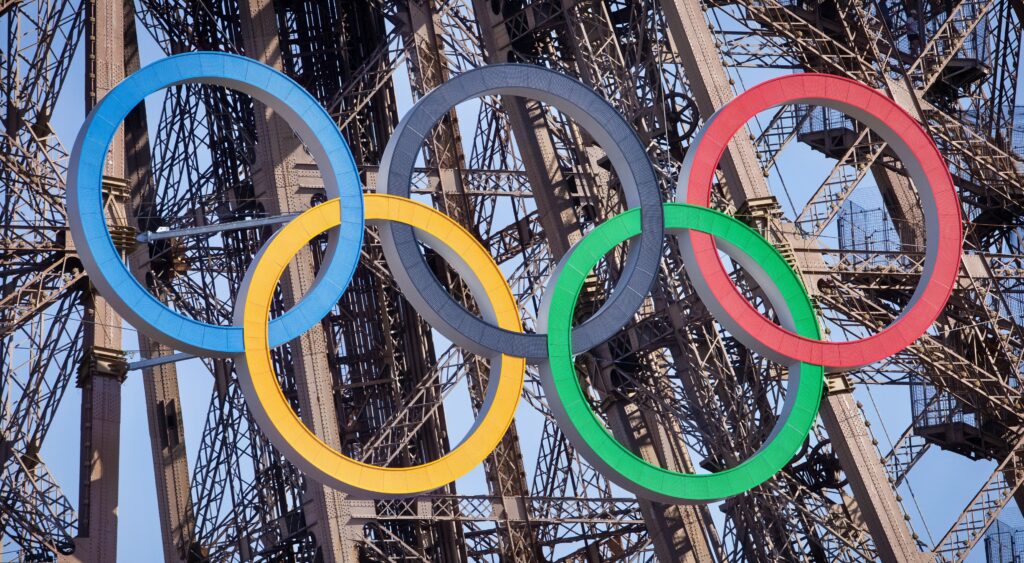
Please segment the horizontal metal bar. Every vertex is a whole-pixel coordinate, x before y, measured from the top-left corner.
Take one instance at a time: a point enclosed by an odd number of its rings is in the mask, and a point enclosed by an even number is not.
[[[157,240],[183,236],[191,236],[235,230],[254,228],[288,222],[297,216],[297,213],[284,215],[209,225],[205,226],[152,232],[145,232],[137,235],[137,240],[142,243],[147,243]]]
[[[127,370],[132,371],[155,367],[170,363],[174,363],[194,358],[197,356],[183,352],[175,352],[175,353],[148,359],[128,363]]]

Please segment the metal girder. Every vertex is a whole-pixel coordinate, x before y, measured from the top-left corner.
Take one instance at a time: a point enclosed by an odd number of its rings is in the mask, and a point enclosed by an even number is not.
[[[888,561],[907,561],[919,558],[920,554],[902,517],[902,511],[888,482],[873,445],[848,392],[828,393],[823,403],[821,415],[833,447],[841,462],[874,541],[879,557]],[[731,85],[716,51],[706,47],[713,44],[698,2],[676,1],[664,5],[696,93],[696,100],[706,118],[732,98]],[[741,209],[746,206],[753,215],[758,208],[745,203],[749,202],[763,209],[763,220],[771,238],[784,245],[796,247],[805,245],[797,237],[787,236],[784,228],[773,227],[773,209],[779,206],[770,195],[751,143],[737,140],[730,145],[721,164],[726,185],[734,201]],[[813,296],[816,288],[813,283],[807,283]],[[807,263],[796,263],[798,271]]]
[[[1020,422],[1019,370],[1024,348],[1010,293],[1024,276],[1018,255],[1004,247],[1019,214],[1021,159],[1010,150],[1008,132],[1019,52],[1020,10],[1010,2],[967,0],[927,8],[924,37],[915,53],[901,27],[907,14],[902,3],[883,14],[881,3],[742,0],[714,7],[740,24],[709,35],[698,2],[690,6],[694,34],[673,33],[672,11],[651,0],[540,1],[472,4],[461,0],[345,2],[330,0],[289,0],[261,8],[263,40],[282,42],[280,66],[328,106],[350,141],[367,184],[372,186],[381,150],[397,117],[396,91],[408,81],[414,97],[500,52],[515,60],[544,64],[580,78],[605,95],[637,129],[669,191],[695,123],[732,96],[732,85],[687,83],[679,42],[696,38],[700,64],[825,70],[881,86],[923,118],[947,155],[972,217],[970,254],[950,306],[932,335],[883,364],[850,375],[850,381],[917,384],[914,374],[925,372],[935,396],[983,411],[1005,429]],[[573,451],[552,422],[535,373],[528,374],[526,399],[544,421],[531,482],[522,460],[527,441],[511,434],[488,463],[489,495],[457,494],[454,486],[411,501],[343,502],[336,506],[356,523],[343,533],[323,532],[323,507],[306,480],[264,441],[248,416],[229,361],[206,361],[215,385],[194,475],[187,476],[170,351],[142,341],[147,388],[166,556],[192,560],[315,559],[343,535],[350,551],[367,560],[561,559],[568,561],[710,558],[860,561],[888,557],[905,537],[894,531],[902,510],[885,481],[899,484],[932,445],[908,427],[886,456],[879,455],[850,395],[833,393],[807,447],[777,479],[723,504],[726,524],[717,530],[706,510],[660,506],[616,497],[609,483]],[[48,122],[82,28],[76,3],[0,2],[0,22],[19,22],[3,53],[4,118],[0,230],[0,363],[4,370],[2,517],[7,537],[30,558],[65,549],[77,518],[36,453],[81,354],[79,290],[86,284],[62,227],[63,151]],[[159,298],[199,320],[226,322],[236,282],[265,237],[292,212],[259,191],[262,175],[284,155],[261,155],[258,141],[272,135],[247,99],[215,89],[190,86],[169,91],[152,147],[152,196],[135,215],[150,251],[132,258]],[[550,265],[590,224],[621,208],[613,174],[585,134],[558,114],[536,105],[482,99],[476,125],[451,118],[426,147],[427,167],[416,171],[413,189],[471,228],[505,266],[529,327]],[[784,381],[777,370],[735,344],[692,298],[671,247],[655,294],[634,325],[582,362],[615,434],[652,460],[688,471],[691,451],[712,471],[735,462],[760,443],[756,422],[770,419]],[[465,380],[478,392],[484,367],[454,348],[435,352],[430,331],[397,296],[371,233],[359,273],[345,299],[325,323],[322,391],[341,406],[312,425],[340,437],[335,445],[371,463],[409,464],[435,458],[448,448],[443,401]],[[831,323],[852,335],[890,323],[915,283],[915,233],[900,233],[900,251],[831,253],[804,243],[793,226],[778,221],[762,179],[813,116],[793,106],[780,109],[749,150],[740,147],[723,162],[721,204],[774,238],[821,292],[815,298]],[[143,0],[140,18],[167,53],[203,48],[255,54],[235,0]],[[912,194],[895,163],[867,131],[857,130],[831,175],[800,215],[807,232],[820,234],[869,170],[885,191]],[[1017,486],[1014,456],[1006,459],[935,551],[960,560]],[[274,356],[285,393],[301,397],[305,356],[295,346]],[[962,64],[986,32],[997,49],[984,57],[989,74],[965,85]],[[117,356],[100,349],[85,356],[90,366],[121,369]],[[609,285],[604,270],[593,281],[594,304]],[[296,174],[315,176],[311,163],[300,162]],[[965,94],[964,108],[951,104],[951,92]],[[90,504],[82,528],[97,526]],[[895,207],[915,208],[911,197]]]
[[[261,104],[254,101],[256,145],[253,180],[254,196],[263,201],[268,212],[274,216],[299,213],[310,206],[308,180],[303,177],[303,165],[312,165],[300,142],[283,119]],[[315,325],[289,346],[299,410],[305,424],[332,448],[341,449],[342,440],[336,423],[339,418],[334,399],[334,380],[329,363],[327,338],[322,326]],[[324,561],[331,563],[354,562],[359,558],[356,540],[361,534],[349,522],[343,493],[310,480],[306,493],[312,500],[304,509]],[[261,0],[242,0],[239,4],[243,48],[249,56],[279,70],[284,70],[283,53],[279,36],[277,14],[273,2]],[[309,249],[298,254],[281,279],[284,307],[294,306],[313,285],[315,270],[313,254]]]
[[[945,535],[937,543],[933,552],[939,561],[963,561],[981,538],[983,534],[999,515],[1003,507],[1014,498],[1014,494],[1024,482],[1024,437],[1020,437],[1009,450],[1009,454],[998,466]]]
[[[3,450],[0,460],[0,494],[5,534],[4,551],[16,550],[24,557],[47,558],[74,550],[73,537],[79,518],[38,453],[61,401],[74,376],[81,355],[80,294],[81,271],[65,247],[64,214],[61,197],[67,154],[48,123],[58,95],[71,68],[71,58],[83,31],[84,11],[78,2],[44,1],[6,2],[0,9],[0,27],[6,40],[0,51],[0,87],[4,91],[3,128],[0,132],[0,266],[0,383],[4,406],[0,414]]]
[[[75,551],[68,560],[88,562],[115,559],[117,552],[121,407],[121,385],[126,378],[127,367],[123,352],[121,320],[112,307],[90,286],[85,293],[83,356],[77,382],[82,391],[81,402],[82,427],[80,440],[79,509],[80,518]],[[124,8],[122,0],[99,0],[86,3],[86,54],[85,77],[87,113],[125,77],[125,29]],[[128,228],[126,212],[129,195],[123,184],[127,171],[124,128],[114,134],[110,143],[104,170],[105,212],[111,228]]]

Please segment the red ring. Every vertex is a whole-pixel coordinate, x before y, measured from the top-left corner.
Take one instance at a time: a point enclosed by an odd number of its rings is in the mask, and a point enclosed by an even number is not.
[[[714,114],[689,150],[680,179],[678,198],[690,204],[709,206],[714,173],[728,143],[754,115],[771,107],[791,103],[803,103],[827,106],[853,116],[873,129],[896,150],[919,190],[925,213],[926,235],[926,256],[921,281],[908,306],[893,324],[875,335],[848,342],[826,342],[801,337],[774,323],[755,309],[732,282],[719,258],[713,237],[701,232],[687,232],[693,254],[687,265],[692,264],[691,279],[700,279],[701,298],[706,302],[714,302],[729,320],[718,319],[739,338],[741,332],[750,337],[747,345],[773,357],[818,364],[834,370],[860,367],[891,356],[911,344],[929,328],[946,304],[957,278],[962,250],[963,231],[960,204],[944,159],[932,139],[917,121],[888,97],[856,81],[831,75],[803,73],[770,80],[747,90]]]

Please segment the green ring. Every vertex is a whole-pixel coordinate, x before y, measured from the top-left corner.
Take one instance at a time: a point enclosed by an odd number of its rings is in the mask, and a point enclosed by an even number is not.
[[[640,210],[630,210],[604,222],[580,241],[563,261],[553,280],[554,286],[547,294],[546,312],[549,359],[542,364],[542,380],[551,408],[563,431],[577,449],[616,483],[637,495],[660,502],[694,504],[716,501],[745,492],[765,482],[785,466],[802,446],[817,416],[824,385],[823,366],[804,363],[791,365],[785,404],[769,439],[752,457],[735,467],[711,474],[685,474],[665,469],[647,462],[618,442],[590,406],[576,372],[571,351],[571,334],[573,314],[586,277],[602,258],[616,246],[641,232]],[[714,235],[720,248],[738,260],[768,290],[773,283],[784,303],[771,303],[785,323],[795,325],[790,329],[807,338],[821,339],[817,317],[799,277],[776,249],[758,233],[736,219],[708,208],[668,202],[664,207],[666,232],[690,229]]]

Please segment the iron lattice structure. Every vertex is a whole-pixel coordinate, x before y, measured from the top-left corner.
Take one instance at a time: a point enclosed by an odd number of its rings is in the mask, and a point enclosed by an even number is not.
[[[0,386],[0,511],[6,555],[22,561],[111,561],[117,538],[117,462],[120,386],[125,377],[143,377],[166,561],[642,561],[962,561],[1010,501],[1023,502],[1022,366],[1024,159],[1014,120],[1023,5],[1017,0],[888,1],[884,0],[367,0],[2,0],[0,172]],[[578,78],[606,97],[634,127],[647,147],[668,201],[694,129],[754,77],[773,72],[822,72],[851,77],[881,90],[922,121],[946,156],[965,211],[967,240],[960,280],[940,320],[912,348],[882,363],[830,377],[819,423],[797,458],[771,482],[712,507],[668,506],[634,499],[613,486],[574,452],[551,418],[535,371],[529,371],[524,401],[538,431],[512,429],[484,465],[481,489],[453,485],[414,500],[354,501],[307,480],[268,444],[248,415],[231,360],[203,360],[215,383],[194,467],[188,467],[174,352],[144,338],[122,343],[120,321],[92,289],[67,234],[63,200],[68,152],[50,120],[71,73],[85,77],[86,109],[139,64],[143,33],[167,55],[203,49],[241,53],[285,71],[321,101],[344,131],[369,190],[400,107],[468,68],[509,61],[543,65]],[[197,319],[228,324],[235,292],[252,257],[284,216],[324,200],[315,166],[284,124],[244,96],[212,86],[181,86],[169,90],[159,107],[133,111],[113,146],[104,183],[112,231],[136,275],[163,301]],[[762,231],[801,273],[833,338],[854,338],[879,330],[899,315],[917,284],[924,244],[917,196],[900,163],[872,131],[834,112],[794,104],[749,124],[749,136],[736,137],[721,165],[716,204]],[[527,99],[488,98],[443,118],[425,145],[413,192],[458,220],[484,244],[507,273],[529,329],[534,329],[540,292],[553,265],[589,228],[624,208],[615,172],[586,132],[557,112]],[[734,465],[759,448],[774,420],[785,385],[782,369],[740,346],[693,297],[675,242],[667,241],[659,279],[646,305],[615,339],[579,358],[580,374],[613,434],[645,458],[677,471],[718,470]],[[335,311],[308,335],[274,352],[281,385],[308,425],[349,455],[377,464],[406,465],[436,459],[450,447],[444,399],[465,388],[475,410],[488,378],[488,363],[441,342],[398,292],[371,231],[355,279]],[[930,523],[910,506],[914,466],[941,449],[996,467],[958,517]],[[83,425],[78,506],[69,501],[39,453],[60,402],[81,392]],[[909,388],[910,425],[880,442],[854,394],[885,386]],[[788,147],[816,152],[825,176],[803,205],[785,204],[778,187],[807,181],[785,165]],[[279,312],[294,302],[322,258],[322,240],[291,265],[276,302]],[[620,256],[613,256],[588,280],[580,315],[597,309],[616,275]],[[434,270],[470,308],[473,300],[443,263],[431,257]],[[868,209],[849,198],[861,184],[880,197]],[[762,309],[760,290],[738,270],[736,279]],[[71,64],[80,47],[85,65]]]

